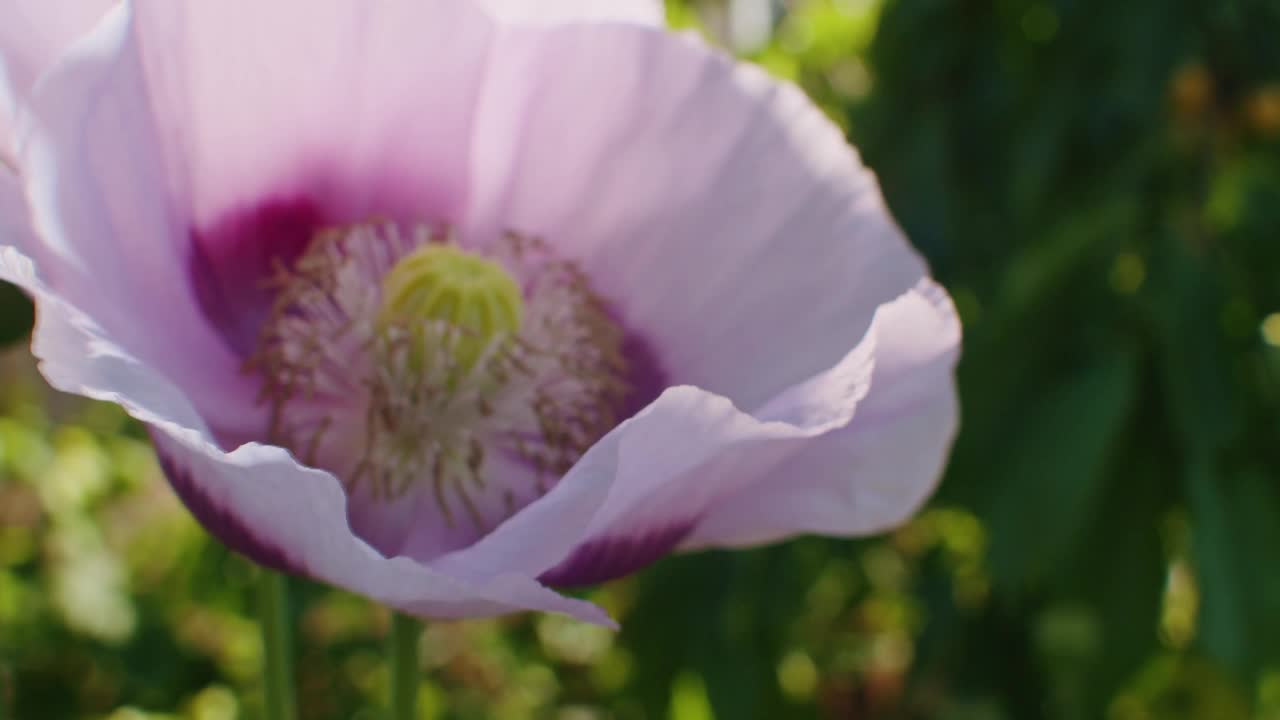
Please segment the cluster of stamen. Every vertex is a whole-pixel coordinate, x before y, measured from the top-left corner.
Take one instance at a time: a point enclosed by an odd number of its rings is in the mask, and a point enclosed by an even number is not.
[[[334,471],[351,491],[362,488],[376,498],[395,499],[419,482],[428,482],[444,517],[452,524],[458,504],[478,526],[487,522],[476,502],[477,493],[490,492],[485,461],[496,452],[535,469],[536,493],[542,493],[618,420],[617,414],[626,392],[622,333],[575,264],[556,257],[542,241],[510,233],[480,254],[459,248],[444,231],[422,228],[407,232],[390,222],[362,224],[318,233],[303,256],[290,266],[280,264],[270,282],[276,299],[248,368],[262,378],[262,402],[269,404],[271,440],[292,449],[304,462]],[[512,505],[511,488],[503,488],[505,504]]]

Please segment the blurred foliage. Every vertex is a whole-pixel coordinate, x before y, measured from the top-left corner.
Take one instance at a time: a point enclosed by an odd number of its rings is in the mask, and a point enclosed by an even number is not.
[[[671,17],[802,85],[859,146],[904,228],[954,295],[967,329],[961,380],[965,422],[946,481],[930,510],[889,536],[856,542],[805,539],[758,551],[677,557],[591,593],[623,623],[619,634],[547,615],[431,625],[422,642],[424,719],[549,718],[572,720],[843,718],[969,720],[1280,720],[1280,3],[1272,1],[1080,0],[709,0],[668,3]],[[45,392],[24,353],[14,350],[0,365],[0,719],[221,720],[258,717],[260,653],[249,588],[254,570],[205,537],[166,490],[140,430],[118,410]],[[383,718],[385,611],[344,593],[298,581],[294,601],[303,719]],[[0,339],[20,338],[30,323],[30,304],[6,287]]]

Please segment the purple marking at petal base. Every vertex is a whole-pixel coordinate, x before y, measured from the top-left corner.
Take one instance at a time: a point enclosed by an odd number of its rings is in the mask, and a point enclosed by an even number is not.
[[[260,538],[233,513],[210,497],[193,479],[190,472],[165,453],[153,442],[161,469],[181,501],[207,531],[227,546],[263,566],[275,570],[301,576],[307,576],[305,569],[289,557],[284,551]]]
[[[621,350],[623,356],[627,363],[627,383],[631,387],[622,403],[618,421],[627,420],[652,402],[668,387],[669,381],[652,346],[644,336],[630,329],[623,322],[624,334]]]
[[[191,255],[189,268],[198,300],[208,319],[236,354],[246,357],[252,353],[262,323],[270,311],[272,295],[265,283],[273,273],[273,264],[278,261],[288,265],[293,263],[307,247],[316,232],[329,222],[328,216],[314,199],[301,197],[275,198],[250,209],[226,215],[208,228],[190,228]]]
[[[694,528],[694,522],[682,522],[635,536],[604,537],[591,540],[576,548],[568,558],[539,577],[539,581],[551,586],[568,587],[594,584],[628,575],[648,565],[666,555]]]

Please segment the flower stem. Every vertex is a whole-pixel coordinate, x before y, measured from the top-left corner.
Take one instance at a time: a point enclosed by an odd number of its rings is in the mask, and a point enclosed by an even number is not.
[[[258,609],[264,650],[263,663],[263,679],[265,698],[265,719],[270,720],[295,720],[296,715],[293,683],[291,643],[288,621],[288,582],[285,576],[264,569],[260,571],[258,581]]]
[[[12,696],[10,681],[10,670],[8,664],[0,663],[0,720],[8,720],[12,717],[10,712]]]
[[[393,720],[416,720],[419,679],[419,666],[418,647],[422,626],[420,621],[412,617],[396,612],[393,617],[389,643],[390,667],[390,689]]]

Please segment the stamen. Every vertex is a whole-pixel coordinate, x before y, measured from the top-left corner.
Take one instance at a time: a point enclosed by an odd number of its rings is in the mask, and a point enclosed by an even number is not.
[[[533,494],[543,493],[615,424],[626,391],[621,332],[576,265],[558,257],[541,241],[510,233],[482,256],[453,245],[446,234],[421,227],[408,234],[392,223],[372,223],[322,231],[292,268],[280,266],[271,282],[277,299],[248,368],[262,377],[262,401],[271,404],[271,438],[301,454],[302,461],[334,471],[352,491],[363,485],[372,497],[392,502],[418,483],[427,483],[446,523],[455,524],[458,505],[478,529],[512,513]],[[524,463],[536,472],[536,487],[527,492],[489,482],[486,460],[494,452]],[[492,503],[478,502],[485,493],[495,493]]]

